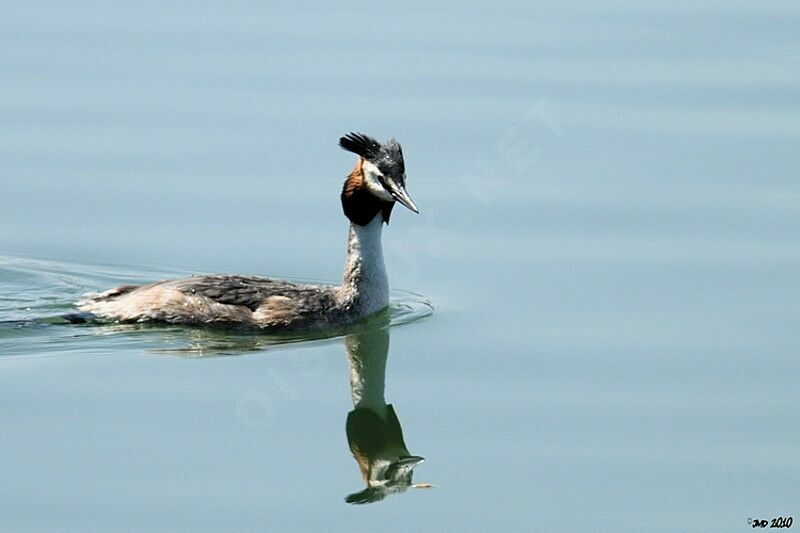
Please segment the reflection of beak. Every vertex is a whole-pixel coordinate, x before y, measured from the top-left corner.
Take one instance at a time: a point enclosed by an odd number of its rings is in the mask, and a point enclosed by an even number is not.
[[[386,179],[386,184],[387,184],[391,194],[394,199],[409,209],[416,213],[420,212],[403,187],[399,185],[392,179]]]
[[[398,459],[395,463],[395,465],[403,467],[407,469],[410,469],[414,467],[418,464],[424,461],[424,458],[419,456],[409,456],[403,457]]]

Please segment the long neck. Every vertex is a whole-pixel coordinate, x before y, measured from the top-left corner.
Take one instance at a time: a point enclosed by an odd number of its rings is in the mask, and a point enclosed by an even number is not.
[[[359,314],[363,316],[376,312],[386,307],[389,301],[388,279],[384,263],[381,239],[383,220],[381,215],[377,214],[368,224],[362,226],[351,222],[349,231],[347,255],[341,292],[342,299]]]
[[[389,346],[389,333],[387,329],[376,326],[374,329],[362,333],[347,335],[344,342],[350,369],[350,380],[352,400],[355,408],[368,408],[384,419],[386,412],[386,404],[384,396],[386,364]]]

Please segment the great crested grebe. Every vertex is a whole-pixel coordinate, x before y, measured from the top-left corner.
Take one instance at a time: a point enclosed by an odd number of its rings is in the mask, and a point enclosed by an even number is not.
[[[375,318],[371,323],[373,327],[349,334],[345,338],[344,342],[350,370],[350,387],[354,409],[347,415],[346,432],[349,446],[367,487],[346,497],[344,501],[354,504],[363,504],[379,501],[390,495],[404,492],[409,488],[427,488],[432,486],[428,483],[412,483],[413,469],[425,459],[410,453],[405,443],[401,425],[393,405],[386,403],[385,396],[386,367],[389,348],[389,318],[384,315]]]
[[[389,303],[388,281],[383,258],[381,239],[382,225],[388,222],[396,201],[416,213],[420,212],[405,190],[405,170],[401,145],[392,138],[382,144],[365,134],[351,133],[340,138],[339,146],[359,156],[353,169],[345,181],[341,195],[341,202],[345,216],[351,221],[342,286],[302,284],[264,277],[229,275],[206,275],[163,281],[141,286],[125,285],[97,294],[92,294],[76,304],[80,310],[100,319],[118,322],[160,322],[191,325],[214,325],[279,330],[315,329],[352,323],[387,307]]]

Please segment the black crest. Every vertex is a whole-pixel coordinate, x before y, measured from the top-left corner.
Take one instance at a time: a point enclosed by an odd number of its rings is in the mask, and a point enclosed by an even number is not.
[[[382,144],[373,138],[361,133],[350,133],[340,138],[339,145],[344,149],[354,153],[368,160],[377,166],[382,173],[399,181],[402,186],[405,169],[401,145],[394,139],[390,139]]]
[[[382,148],[381,144],[373,138],[360,133],[350,133],[340,138],[339,143],[340,147],[346,150],[354,153],[369,160],[373,160],[379,158],[381,154]]]

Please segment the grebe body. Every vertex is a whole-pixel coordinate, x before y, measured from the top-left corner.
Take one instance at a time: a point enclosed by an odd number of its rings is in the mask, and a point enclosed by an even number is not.
[[[138,286],[125,285],[97,294],[91,294],[77,304],[80,310],[100,319],[118,322],[159,322],[190,325],[213,325],[255,328],[266,330],[291,330],[316,329],[349,324],[382,310],[389,305],[389,290],[381,239],[383,224],[388,222],[394,203],[398,202],[415,212],[419,212],[405,190],[405,173],[402,149],[393,138],[382,144],[367,135],[351,133],[340,139],[339,146],[359,156],[355,166],[345,181],[341,196],[344,214],[350,221],[343,281],[341,285],[313,285],[255,276],[223,275],[195,276]]]

